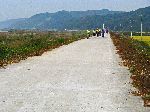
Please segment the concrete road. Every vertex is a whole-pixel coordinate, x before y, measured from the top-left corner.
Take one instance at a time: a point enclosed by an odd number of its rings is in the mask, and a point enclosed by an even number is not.
[[[75,42],[69,45],[61,47],[52,51],[45,53],[39,57],[28,58],[28,59],[17,64],[10,65],[5,69],[0,69],[0,112],[150,112],[150,109],[143,107],[143,102],[140,97],[135,97],[130,94],[132,87],[130,83],[130,76],[129,72],[127,68],[119,65],[120,60],[118,55],[116,54],[115,48],[110,38],[91,38]]]

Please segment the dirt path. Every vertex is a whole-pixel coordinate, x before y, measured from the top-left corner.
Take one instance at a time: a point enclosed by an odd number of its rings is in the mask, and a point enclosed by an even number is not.
[[[120,61],[117,54],[115,54],[115,49],[110,38],[93,38],[89,39],[86,39],[64,46],[44,54],[40,57],[36,57],[30,58],[17,64],[12,65],[7,67],[7,69],[0,69],[0,112],[150,112],[150,108],[143,108],[143,103],[140,97],[134,97],[129,93],[132,88],[130,84],[130,76],[128,70],[124,66],[119,66],[118,62]]]

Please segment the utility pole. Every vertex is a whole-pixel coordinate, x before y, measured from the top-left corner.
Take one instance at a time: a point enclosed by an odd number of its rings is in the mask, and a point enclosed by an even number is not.
[[[103,30],[105,28],[105,24],[103,24]]]
[[[133,38],[132,27],[131,25],[131,38]]]
[[[131,36],[130,35],[131,39],[133,37],[132,28],[132,20],[130,20],[130,24]]]
[[[142,42],[142,38],[143,34],[142,36],[143,29],[143,25],[142,21],[143,23],[142,16],[141,14],[141,40]]]

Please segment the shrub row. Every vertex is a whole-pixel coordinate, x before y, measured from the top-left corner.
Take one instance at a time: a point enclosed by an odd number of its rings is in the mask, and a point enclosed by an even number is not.
[[[14,33],[0,34],[0,67],[3,67],[9,64],[18,62],[32,56],[39,56],[43,54],[44,52],[58,47],[62,45],[68,44],[75,41],[85,38],[86,36],[84,32],[40,32],[32,33],[34,32],[29,32],[27,33]]]
[[[150,46],[147,44],[146,43],[135,40],[132,39],[126,36],[121,35],[116,33],[111,33],[111,37],[115,46],[116,46],[118,54],[119,54],[123,61],[123,64],[128,67],[130,71],[132,74],[131,79],[132,77],[134,87],[138,88],[139,91],[133,92],[136,95],[141,95],[144,101],[144,106],[150,106]]]

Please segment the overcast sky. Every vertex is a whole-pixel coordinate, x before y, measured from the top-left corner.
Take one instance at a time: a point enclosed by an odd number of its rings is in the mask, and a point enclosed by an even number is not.
[[[7,19],[22,18],[29,17],[35,14],[45,12],[54,12],[62,10],[72,11],[73,10],[99,10],[105,8],[105,9],[127,11],[136,10],[134,9],[143,8],[149,6],[150,6],[150,0],[0,0],[0,21],[7,20]]]

